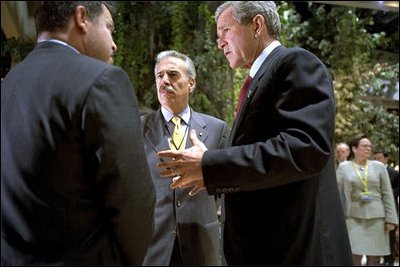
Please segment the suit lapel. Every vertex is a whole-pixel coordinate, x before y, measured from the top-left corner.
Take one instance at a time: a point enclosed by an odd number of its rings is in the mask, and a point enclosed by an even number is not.
[[[155,152],[157,152],[169,149],[169,145],[168,144],[166,131],[165,127],[166,123],[164,118],[163,117],[160,109],[159,109],[149,117],[145,125],[144,124],[145,130],[145,137],[150,145],[152,146]]]
[[[145,138],[147,139],[147,143],[151,146],[155,152],[157,152],[170,149],[167,140],[168,134],[166,133],[165,124],[166,123],[163,117],[160,109],[148,117],[144,126],[145,128]],[[207,126],[200,114],[191,110],[192,114],[188,131],[188,135],[191,129],[195,129],[199,140],[204,143],[208,136]],[[186,149],[192,146],[189,136],[188,136],[186,144]]]
[[[207,126],[205,122],[199,113],[195,112],[192,110],[191,109],[192,113],[189,131],[192,129],[195,129],[196,131],[197,137],[200,141],[204,143],[208,136],[208,132],[206,128]],[[186,148],[188,148],[192,146],[189,136],[188,136],[186,144]]]
[[[234,122],[228,143],[228,144],[232,145],[237,129],[241,122],[248,107],[249,101],[254,95],[259,86],[259,81],[267,72],[271,70],[270,66],[274,63],[276,59],[279,54],[286,49],[284,46],[279,46],[273,50],[267,57],[264,61],[260,68],[257,72],[250,86],[239,111]]]

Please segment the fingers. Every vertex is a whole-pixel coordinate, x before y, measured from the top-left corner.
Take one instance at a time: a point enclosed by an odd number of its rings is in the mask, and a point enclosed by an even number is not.
[[[172,183],[170,185],[171,188],[173,189],[178,187],[179,182],[178,182],[180,178],[180,176],[176,176],[178,177],[174,177],[172,180]]]
[[[156,154],[160,157],[167,158],[175,158],[178,154],[179,156],[179,152],[178,151],[168,150],[164,150],[166,151],[161,151]]]
[[[169,177],[173,176],[176,177],[180,177],[180,174],[176,169],[172,168],[168,168],[161,171],[160,172],[160,177]]]
[[[197,185],[189,192],[189,196],[194,196],[201,190],[206,188]]]
[[[170,184],[171,189],[182,188],[187,187],[187,183],[183,180],[186,180],[180,176],[176,177],[175,176],[172,180],[171,186]]]
[[[205,187],[200,184],[193,182],[188,182],[186,183],[184,178],[181,178],[180,176],[178,177],[174,177],[170,186],[172,189],[181,188],[193,187],[193,189],[189,192],[189,196],[194,196],[200,191],[203,189],[205,189]]]
[[[169,150],[165,151],[163,151],[156,153],[161,157],[167,158],[171,159],[167,161],[163,161],[159,162],[156,164],[157,168],[161,169],[174,170],[179,164],[180,163],[176,160],[179,154]]]
[[[192,129],[189,134],[190,141],[191,141],[193,145],[199,145],[197,144],[201,141],[197,138],[196,130],[194,129]]]
[[[197,137],[196,131],[193,129],[192,129],[189,134],[190,141],[192,142],[193,146],[197,146],[201,148],[204,152],[205,150],[206,152],[207,148],[204,144],[204,143],[200,141]]]

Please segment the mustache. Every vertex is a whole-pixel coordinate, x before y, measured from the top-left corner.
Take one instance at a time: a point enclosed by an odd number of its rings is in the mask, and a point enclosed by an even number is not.
[[[171,86],[162,86],[160,89],[164,90],[168,92],[175,92],[174,88]]]

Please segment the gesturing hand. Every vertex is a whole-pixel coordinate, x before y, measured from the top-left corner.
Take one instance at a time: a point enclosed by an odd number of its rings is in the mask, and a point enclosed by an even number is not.
[[[168,177],[175,176],[172,181],[171,188],[175,188],[194,187],[189,193],[190,197],[196,195],[200,190],[205,188],[201,166],[201,162],[203,155],[207,148],[197,137],[195,130],[191,130],[189,136],[193,146],[183,151],[177,151],[169,150],[158,152],[157,155],[164,158],[170,158],[171,160],[158,163],[157,166],[160,170],[160,177]]]

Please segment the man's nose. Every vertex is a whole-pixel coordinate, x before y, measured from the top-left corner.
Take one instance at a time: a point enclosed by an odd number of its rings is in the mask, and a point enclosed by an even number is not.
[[[170,82],[168,74],[164,74],[162,77],[162,80],[161,81],[163,85],[170,85]]]
[[[220,39],[218,39],[217,42],[217,46],[219,49],[223,49],[226,44],[225,42],[224,42]]]
[[[113,54],[115,54],[116,53],[118,49],[117,46],[113,40],[112,45]]]

